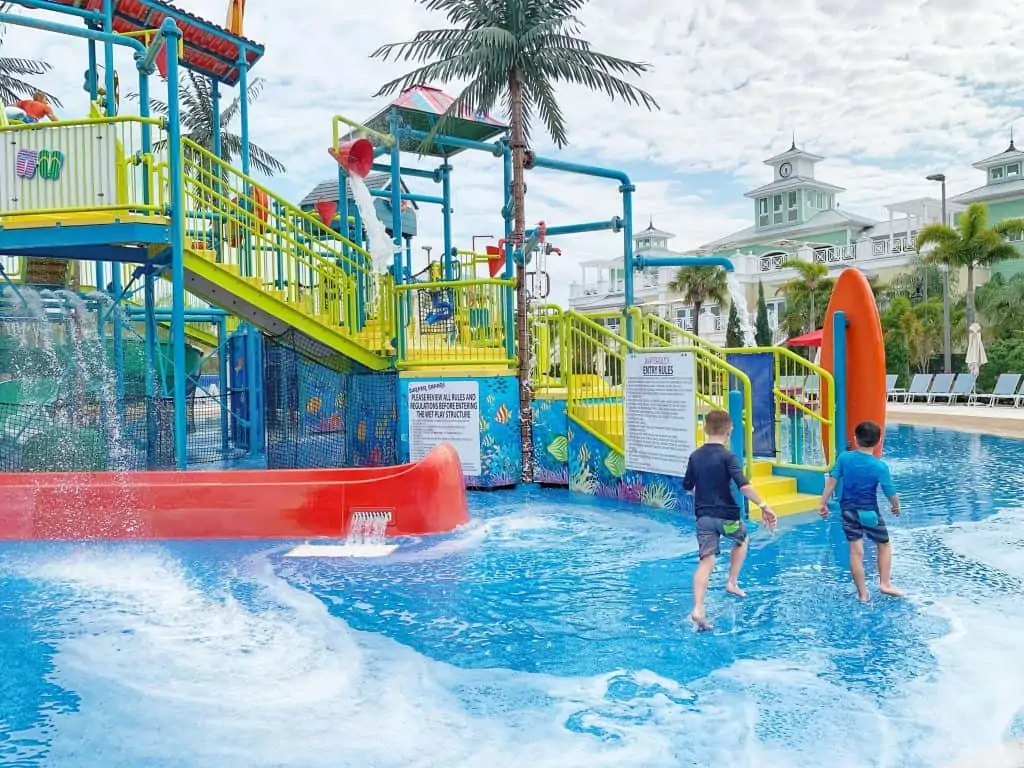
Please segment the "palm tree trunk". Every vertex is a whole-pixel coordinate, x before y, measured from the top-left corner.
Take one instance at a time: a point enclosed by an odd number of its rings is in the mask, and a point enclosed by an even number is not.
[[[525,257],[516,262],[516,326],[520,420],[520,438],[522,449],[522,482],[528,483],[533,481],[532,415],[532,398],[530,374],[530,355],[528,303],[525,275]],[[512,197],[514,216],[512,243],[514,248],[521,248],[525,240],[525,203],[524,156],[526,147],[525,136],[523,93],[519,70],[513,69],[509,75],[510,109],[512,164]]]
[[[975,296],[974,273],[974,264],[972,263],[967,265],[967,282],[965,296],[965,320],[968,330],[975,321]]]
[[[694,317],[692,325],[693,334],[699,338],[700,336],[700,330],[699,326],[700,318],[703,302],[699,301],[695,301],[693,304],[694,310]]]

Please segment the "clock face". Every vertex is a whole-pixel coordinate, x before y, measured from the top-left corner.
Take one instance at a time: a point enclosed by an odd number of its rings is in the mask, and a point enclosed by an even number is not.
[[[791,175],[792,167],[790,163],[787,162],[780,165],[779,170],[780,176],[783,178],[787,178]]]

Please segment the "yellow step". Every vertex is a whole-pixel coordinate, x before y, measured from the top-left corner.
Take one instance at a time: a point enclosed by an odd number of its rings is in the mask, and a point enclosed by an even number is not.
[[[768,477],[773,475],[773,468],[771,463],[766,461],[755,461],[754,464],[753,478],[761,478]]]
[[[278,301],[285,301],[286,294],[284,290],[270,289],[265,289],[264,292],[266,295]]]
[[[797,493],[797,482],[795,478],[770,475],[767,476],[756,477],[752,479],[755,488],[762,497],[769,500],[773,497],[778,497],[789,496]]]
[[[774,498],[764,497],[779,518],[812,512],[818,509],[819,496],[810,494],[793,493]],[[757,521],[761,521],[761,510],[750,504],[750,519]]]

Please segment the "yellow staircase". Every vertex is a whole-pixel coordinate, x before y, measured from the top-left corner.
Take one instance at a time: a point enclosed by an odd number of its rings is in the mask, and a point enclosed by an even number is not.
[[[276,336],[293,330],[305,339],[307,352],[323,356],[342,355],[374,370],[389,369],[394,358],[391,278],[375,274],[370,253],[186,138],[182,140],[186,218],[185,290]]]
[[[751,481],[757,491],[769,504],[779,517],[804,513],[817,509],[819,497],[815,495],[798,493],[796,479],[775,474],[772,462],[758,460],[754,462]],[[581,406],[573,418],[578,423],[611,443],[620,451],[624,451],[624,409],[622,401],[587,403]],[[760,508],[750,505],[750,518],[760,520]],[[704,438],[702,430],[698,424],[697,433],[697,442],[702,445]]]

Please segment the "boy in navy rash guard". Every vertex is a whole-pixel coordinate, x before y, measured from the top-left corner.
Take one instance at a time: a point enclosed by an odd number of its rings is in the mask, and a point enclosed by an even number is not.
[[[704,426],[705,443],[690,455],[683,483],[684,489],[693,492],[700,563],[693,577],[694,605],[690,617],[699,630],[706,630],[712,627],[705,617],[705,595],[719,549],[720,540],[723,535],[733,541],[729,574],[726,584],[726,591],[740,597],[746,597],[746,593],[738,586],[738,577],[747,553],[747,533],[730,484],[734,482],[741,494],[761,508],[763,521],[772,529],[776,518],[768,504],[761,499],[740,468],[737,456],[726,447],[733,427],[729,413],[714,409],[705,415]]]
[[[887,498],[894,516],[900,515],[900,501],[892,482],[888,466],[872,454],[881,439],[881,430],[878,424],[867,421],[858,424],[855,430],[856,448],[839,455],[827,481],[821,500],[819,511],[823,519],[828,517],[828,502],[840,479],[843,483],[840,505],[842,528],[849,544],[851,572],[860,601],[867,602],[869,598],[863,564],[865,535],[877,544],[877,563],[880,584],[879,592],[899,598],[904,594],[891,584],[892,553],[887,527],[880,513],[877,494],[879,487]]]

